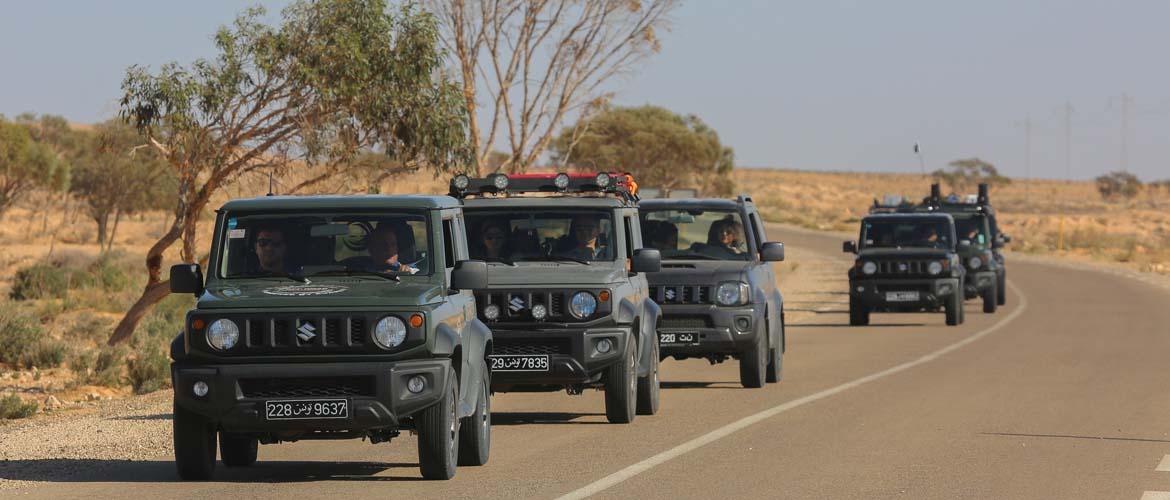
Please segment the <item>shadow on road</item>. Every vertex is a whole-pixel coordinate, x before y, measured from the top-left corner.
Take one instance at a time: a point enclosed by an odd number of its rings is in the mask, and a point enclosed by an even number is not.
[[[791,324],[785,325],[789,328],[804,327],[835,327],[856,328],[861,329],[873,327],[914,327],[925,326],[925,323],[894,323],[872,324],[864,326],[853,326],[846,323],[801,323],[799,324]]]
[[[739,382],[712,382],[690,381],[660,381],[660,388],[665,389],[744,389]]]
[[[6,460],[0,470],[0,479],[60,483],[81,482],[130,483],[179,482],[173,461],[165,460],[150,460],[142,461],[87,459],[40,459],[36,460]],[[242,468],[228,468],[218,462],[213,482],[285,483],[327,481],[415,481],[424,480],[418,473],[418,463],[336,462],[306,461],[260,461],[253,466]],[[383,475],[393,469],[403,469],[404,475]]]
[[[142,421],[167,420],[172,420],[173,416],[171,413],[159,413],[161,414],[143,415],[135,415],[118,417],[114,417],[113,420]]]
[[[609,425],[605,420],[577,420],[586,417],[604,416],[604,413],[543,412],[493,412],[491,424],[496,425],[563,424],[592,425]]]

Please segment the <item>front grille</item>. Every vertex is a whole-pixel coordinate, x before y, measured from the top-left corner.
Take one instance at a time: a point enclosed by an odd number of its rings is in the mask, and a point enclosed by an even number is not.
[[[259,379],[240,379],[238,382],[242,395],[247,398],[303,398],[326,397],[375,396],[375,382],[372,376],[363,377],[314,377]]]
[[[387,312],[351,311],[326,311],[317,313],[305,312],[276,312],[220,314],[200,314],[201,318],[208,323],[218,319],[230,319],[240,327],[240,341],[238,346],[224,353],[211,351],[215,354],[235,356],[278,354],[309,355],[316,354],[385,353],[368,339],[375,324]],[[407,327],[408,337],[402,348],[406,348],[425,341],[424,328]],[[211,349],[204,342],[193,345],[202,351]],[[410,312],[395,312],[396,317],[407,318]]]
[[[650,287],[650,295],[651,299],[660,304],[702,304],[711,303],[711,287],[703,285],[663,285]]]
[[[924,276],[929,275],[927,269],[930,261],[922,260],[916,260],[912,261],[876,261],[878,267],[877,274],[884,276]]]
[[[570,355],[572,352],[569,339],[558,339],[523,341],[508,341],[497,339],[497,343],[493,345],[493,355],[539,355],[543,354],[554,355]]]
[[[560,322],[564,323],[586,321],[608,314],[611,304],[599,301],[596,312],[593,317],[580,321],[569,313],[567,303],[571,296],[581,290],[495,290],[475,294],[480,318],[487,321],[483,314],[484,308],[488,305],[496,305],[499,309],[498,322],[536,322],[531,313],[532,307],[539,304],[545,306],[547,315],[543,322]],[[595,289],[586,289],[597,297],[600,291]]]
[[[659,320],[658,328],[713,328],[713,322],[709,316],[665,316]]]

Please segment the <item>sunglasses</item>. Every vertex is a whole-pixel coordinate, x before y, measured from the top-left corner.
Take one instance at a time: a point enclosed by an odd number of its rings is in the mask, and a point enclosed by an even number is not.
[[[283,247],[285,243],[283,240],[277,240],[265,238],[261,238],[256,241],[258,247]]]
[[[486,240],[504,240],[505,238],[506,237],[502,234],[494,233],[489,233],[484,235],[483,239]]]

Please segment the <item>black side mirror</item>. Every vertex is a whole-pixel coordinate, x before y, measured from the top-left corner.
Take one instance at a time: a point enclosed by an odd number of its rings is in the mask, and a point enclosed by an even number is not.
[[[776,262],[783,261],[785,257],[784,244],[779,242],[765,242],[762,247],[760,253],[761,260],[767,262]]]
[[[451,283],[450,288],[453,290],[478,290],[488,288],[488,267],[486,262],[477,260],[464,260],[456,262],[451,274]]]
[[[1001,237],[1000,239],[1005,243],[1009,243],[1011,242],[1011,238],[1009,235],[1001,233]]]
[[[856,242],[851,240],[852,241],[845,241],[842,246],[843,252],[846,253],[853,253],[853,254],[857,253],[857,246]]]
[[[661,270],[661,252],[656,249],[645,248],[635,250],[631,262],[631,267],[630,272],[634,273],[653,272],[657,272]]]
[[[957,245],[957,249],[960,250],[965,250],[970,249],[972,245],[970,240],[960,240]]]
[[[172,293],[188,293],[198,296],[202,294],[204,290],[204,278],[199,264],[177,264],[170,267],[169,277],[170,289]]]

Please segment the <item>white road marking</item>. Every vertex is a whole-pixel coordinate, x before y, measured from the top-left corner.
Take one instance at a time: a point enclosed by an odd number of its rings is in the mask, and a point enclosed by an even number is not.
[[[1165,455],[1156,469],[1156,471],[1163,472],[1170,472],[1170,455]]]
[[[1170,500],[1170,492],[1164,491],[1145,491],[1141,497],[1141,500]]]
[[[583,499],[601,492],[666,462],[767,419],[788,411],[935,360],[944,355],[961,348],[999,330],[1021,315],[1027,309],[1028,301],[1010,279],[1007,284],[1013,291],[1019,303],[1018,307],[1008,315],[993,325],[966,338],[918,358],[822,391],[781,404],[746,417],[629,466],[581,488],[564,494],[557,500],[568,500]],[[1148,500],[1170,500],[1170,496],[1165,497],[1152,497]]]

